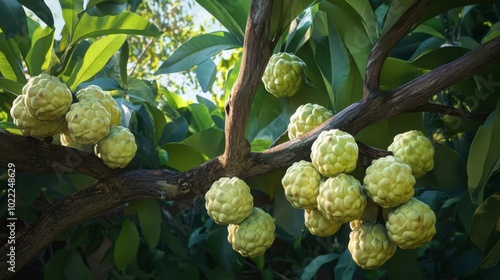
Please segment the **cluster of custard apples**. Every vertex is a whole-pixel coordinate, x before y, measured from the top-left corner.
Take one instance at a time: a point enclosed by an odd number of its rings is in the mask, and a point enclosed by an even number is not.
[[[372,161],[371,165],[367,168],[362,183],[350,174],[357,166],[359,149],[354,137],[348,133],[335,129],[321,132],[311,147],[310,161],[303,160],[293,163],[287,170],[282,180],[286,198],[294,208],[305,209],[305,225],[312,234],[323,237],[330,236],[336,233],[344,223],[349,223],[351,229],[348,247],[354,261],[364,269],[378,268],[394,255],[397,247],[404,249],[412,249],[420,247],[431,241],[436,232],[435,225],[436,215],[428,205],[414,197],[414,187],[416,180],[432,170],[434,165],[434,149],[431,142],[422,132],[414,130],[396,135],[388,148],[393,154]],[[305,134],[333,116],[333,113],[323,106],[308,103],[300,106],[291,117],[288,129],[289,139],[295,139]]]
[[[14,123],[20,130],[24,136],[29,136],[39,139],[54,137],[56,141],[62,145],[94,153],[110,168],[123,168],[127,166],[135,155],[137,148],[134,135],[126,128],[121,125],[121,111],[111,95],[97,86],[91,85],[81,89],[73,94],[66,84],[57,77],[43,73],[29,78],[27,84],[23,86],[22,93],[14,101],[10,111]]]

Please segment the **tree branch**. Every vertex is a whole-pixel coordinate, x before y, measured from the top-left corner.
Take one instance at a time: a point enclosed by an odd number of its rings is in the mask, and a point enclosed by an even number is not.
[[[235,169],[238,169],[237,165],[250,153],[250,146],[246,138],[246,129],[251,105],[265,69],[274,49],[275,43],[269,41],[269,31],[271,19],[272,1],[254,0],[250,9],[246,27],[241,68],[237,79],[232,89],[231,96],[229,102],[226,106],[225,152],[222,161],[224,165],[235,165]]]
[[[439,113],[447,115],[456,116],[466,119],[470,119],[484,121],[488,117],[489,113],[487,112],[470,112],[463,109],[458,108],[439,104],[431,103],[427,103],[416,107],[409,111],[414,112],[424,112]]]
[[[384,35],[374,46],[369,56],[365,74],[364,91],[364,97],[366,98],[370,94],[380,91],[380,77],[383,65],[390,52],[411,29],[424,13],[431,1],[429,0],[421,0],[408,9],[404,13],[398,20]]]

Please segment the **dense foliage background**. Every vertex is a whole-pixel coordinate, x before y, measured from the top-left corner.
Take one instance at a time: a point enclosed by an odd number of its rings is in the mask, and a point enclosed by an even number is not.
[[[248,179],[257,205],[273,215],[277,226],[276,241],[264,256],[253,259],[243,258],[228,244],[226,227],[215,224],[205,213],[203,192],[189,200],[160,202],[147,199],[137,200],[72,228],[17,274],[20,279],[256,279],[370,279],[407,277],[418,279],[498,279],[500,272],[500,145],[500,62],[495,60],[471,77],[435,94],[431,102],[448,108],[437,112],[406,112],[365,128],[355,136],[358,141],[385,150],[396,134],[413,129],[424,131],[432,139],[436,152],[434,170],[417,181],[416,196],[430,205],[437,215],[437,234],[431,243],[417,250],[400,250],[381,268],[371,271],[362,270],[353,262],[347,249],[349,227],[345,224],[335,236],[321,238],[311,235],[304,226],[302,210],[292,208],[284,196],[280,180],[285,170]],[[202,25],[196,26],[190,14],[191,1],[91,0],[60,0],[64,22],[60,38],[56,38],[53,14],[42,1],[0,1],[0,129],[19,135],[9,113],[12,102],[29,77],[45,72],[59,77],[74,91],[86,85],[95,84],[112,93],[123,112],[122,124],[134,133],[139,149],[129,169],[166,169],[184,172],[222,154],[225,146],[225,104],[239,72],[247,16],[251,1],[197,0],[222,26],[221,31],[207,32]],[[291,115],[299,105],[309,102],[322,105],[337,113],[362,98],[367,61],[374,45],[415,1],[376,1],[319,0],[301,12],[282,36],[275,50],[294,53],[306,62],[308,83],[293,98],[277,99],[260,86],[252,103],[246,135],[253,152],[260,152],[287,140],[284,135]],[[497,1],[471,1],[432,1],[425,15],[392,51],[382,70],[380,85],[382,90],[390,90],[459,57],[500,34],[500,7]],[[95,179],[77,172],[54,168],[54,175],[17,174],[16,190],[19,227],[33,222],[48,208],[68,195],[93,183]],[[5,219],[7,207],[7,173],[0,177],[0,213]],[[197,96],[196,102],[189,101],[186,94],[201,89],[212,98]],[[164,75],[180,72],[187,78],[167,80]],[[364,170],[359,166],[353,175],[362,181]]]

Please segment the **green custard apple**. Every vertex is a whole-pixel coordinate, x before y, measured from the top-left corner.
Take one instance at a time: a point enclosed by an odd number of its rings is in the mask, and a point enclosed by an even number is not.
[[[272,94],[277,98],[290,97],[296,94],[305,81],[305,74],[304,69],[306,65],[301,59],[293,54],[284,52],[281,52],[273,55],[270,59],[263,75],[262,80],[267,91]]]
[[[435,151],[431,141],[425,136],[423,132],[415,130],[411,130],[404,133],[399,134],[394,137],[393,142],[389,145],[388,150],[393,152],[394,156],[398,157],[412,168],[412,173],[415,178],[420,178],[433,169],[434,165],[434,157]]]
[[[338,231],[343,223],[333,220],[329,220],[322,212],[317,209],[306,209],[304,215],[305,220],[305,224],[309,231],[314,235],[322,237],[325,237],[333,235]]]
[[[389,238],[387,230],[383,225],[374,223],[363,223],[353,229],[349,235],[350,239],[348,244],[348,248],[351,253],[353,260],[361,267],[365,269],[374,269],[381,266],[394,255],[397,248],[396,243]]]
[[[298,138],[312,130],[332,117],[333,117],[333,112],[322,106],[317,104],[307,103],[299,106],[295,112],[290,118],[290,122],[288,126],[288,133],[289,139],[293,139]]]
[[[315,209],[317,205],[317,201],[316,199],[321,181],[321,175],[310,162],[304,160],[294,163],[288,168],[281,182],[284,188],[286,198],[294,208],[309,209]]]
[[[110,114],[101,104],[101,103],[94,99],[85,100],[72,104],[68,112],[65,117],[68,124],[68,129],[72,139],[81,144],[95,144],[108,135],[110,130]]]
[[[135,136],[131,133],[129,129],[121,126],[111,126],[109,134],[97,143],[95,147],[95,152],[99,158],[101,158],[106,165],[111,168],[124,168],[131,162],[135,155],[137,150],[137,146],[135,142]]]
[[[91,85],[77,91],[75,95],[79,101],[87,99],[91,99],[93,98],[97,99],[110,114],[110,126],[119,126],[121,122],[121,117],[122,113],[117,104],[115,100],[108,92],[104,91],[99,87],[95,85]]]

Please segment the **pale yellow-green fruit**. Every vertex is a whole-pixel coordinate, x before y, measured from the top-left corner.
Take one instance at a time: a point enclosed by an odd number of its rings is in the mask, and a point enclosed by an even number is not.
[[[436,224],[436,218],[435,214],[427,204],[413,197],[405,203],[397,207],[390,212],[386,224],[390,238],[402,249],[414,249],[422,246],[431,241],[436,233],[435,222]]]
[[[106,165],[111,168],[124,168],[131,162],[135,155],[137,150],[137,146],[135,142],[135,136],[131,133],[129,129],[121,126],[111,126],[109,134],[101,140],[95,146],[95,151],[98,157],[101,158]]]
[[[393,142],[389,145],[388,150],[393,152],[394,156],[398,157],[412,168],[412,173],[415,178],[420,178],[433,169],[434,165],[434,157],[435,151],[431,141],[425,136],[423,132],[415,130],[411,130],[397,135],[394,137]]]
[[[228,241],[232,244],[232,248],[243,256],[253,258],[263,254],[273,243],[275,236],[275,226],[273,218],[267,213],[255,206],[252,210],[250,215],[239,224],[229,224],[227,228],[228,230]]]
[[[281,52],[273,55],[270,59],[263,75],[262,80],[267,91],[278,98],[286,97],[290,97],[296,94],[305,81],[305,74],[304,69],[306,65],[300,58],[290,53]]]
[[[357,219],[362,215],[367,203],[366,198],[363,194],[360,182],[353,177],[353,176],[342,173],[336,176],[328,178],[325,182],[320,185],[319,189],[319,193],[317,197],[318,208],[328,219],[337,221],[343,223]]]
[[[395,207],[404,203],[414,196],[414,186],[416,182],[411,170],[410,166],[397,157],[391,156],[386,156],[372,161],[372,163],[366,170],[363,182],[368,195],[372,198],[375,203],[385,208]]]
[[[294,208],[308,209],[315,209],[317,205],[317,201],[316,199],[321,181],[321,175],[310,162],[303,160],[293,163],[287,170],[281,182],[284,188],[285,196]]]
[[[330,220],[320,211],[316,209],[306,209],[304,215],[305,220],[305,224],[309,231],[314,235],[322,237],[325,237],[333,235],[338,231],[343,223],[334,220]]]
[[[381,266],[394,255],[397,247],[396,243],[389,238],[387,230],[383,225],[374,223],[363,223],[351,231],[348,246],[349,251],[351,252],[352,258],[359,266],[365,269],[374,269]]]
[[[75,95],[79,101],[87,99],[91,99],[93,98],[97,99],[110,114],[110,126],[116,126],[120,125],[121,121],[121,117],[122,113],[113,97],[107,92],[102,90],[101,88],[95,85],[91,85],[79,90]]]
[[[333,113],[329,110],[322,106],[317,104],[307,103],[299,106],[295,112],[290,118],[290,122],[288,126],[288,133],[289,139],[293,139],[298,138],[312,130],[332,117],[333,117]]]
[[[347,133],[337,129],[333,129],[331,130],[321,132],[317,139],[312,144],[310,157],[312,162],[315,167],[323,176],[330,177],[336,176],[337,174],[344,173],[349,173],[355,169],[358,157],[359,148],[353,136]]]
[[[94,152],[94,145],[88,144],[81,144],[73,140],[69,134],[67,127],[59,134],[59,139],[60,145],[64,146],[78,149],[85,152],[92,153]]]
[[[19,95],[13,102],[13,104],[10,110],[10,113],[13,119],[13,123],[20,129],[21,133],[25,136],[30,136],[35,138],[42,139],[59,134],[62,131],[66,124],[64,119],[50,120],[40,120],[33,118],[33,116],[29,114],[28,110],[24,104],[25,95]]]
[[[46,74],[40,74],[40,75],[32,77],[28,80],[27,84],[23,87],[22,92],[25,97],[24,102],[25,105],[32,117],[41,120],[59,120],[64,117],[64,116],[70,107],[73,98],[70,90],[65,83],[64,83],[57,77]]]
[[[65,118],[68,124],[68,129],[72,139],[81,144],[95,144],[108,135],[110,130],[110,114],[101,104],[101,103],[94,99],[88,99],[90,100],[85,100],[72,104]]]
[[[253,205],[253,197],[251,194],[249,186],[242,180],[237,177],[223,177],[213,183],[205,195],[206,202],[205,205],[208,215],[218,224],[238,224],[248,217],[252,211]]]

